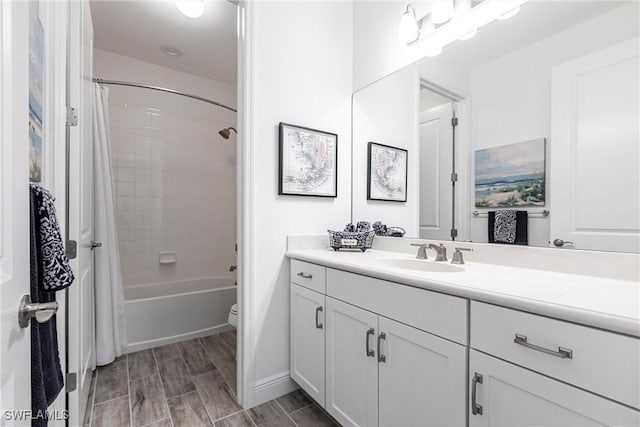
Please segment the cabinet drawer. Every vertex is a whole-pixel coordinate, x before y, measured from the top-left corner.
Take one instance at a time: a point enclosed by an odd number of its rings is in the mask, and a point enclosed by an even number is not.
[[[368,277],[329,268],[327,272],[327,295],[400,322],[459,343],[463,345],[467,344],[467,299],[456,297],[396,283]]]
[[[471,347],[596,393],[636,408],[640,408],[640,340],[630,337],[518,311],[472,301],[471,306]]]
[[[290,266],[290,281],[297,284],[324,294],[325,292],[325,277],[326,267],[293,259],[292,258]]]

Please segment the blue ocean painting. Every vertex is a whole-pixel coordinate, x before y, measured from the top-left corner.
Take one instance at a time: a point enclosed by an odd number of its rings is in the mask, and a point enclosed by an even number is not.
[[[535,206],[545,206],[545,138],[535,140],[495,147],[475,151],[475,206],[479,208],[489,208]]]

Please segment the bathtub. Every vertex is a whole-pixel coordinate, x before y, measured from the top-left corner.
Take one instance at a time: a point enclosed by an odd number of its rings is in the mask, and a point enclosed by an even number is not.
[[[233,328],[227,322],[230,306],[236,302],[237,289],[232,279],[222,278],[213,278],[174,282],[169,282],[130,286],[124,288],[128,346],[126,352],[132,352],[193,338],[205,336],[231,329]]]

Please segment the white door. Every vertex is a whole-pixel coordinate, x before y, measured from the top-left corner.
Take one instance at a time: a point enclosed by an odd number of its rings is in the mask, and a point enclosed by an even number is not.
[[[640,84],[639,40],[633,39],[579,58],[555,67],[552,72],[552,123],[550,147],[551,211],[550,221],[551,243],[556,239],[573,242],[574,248],[640,253],[640,174],[640,101],[638,96]]]
[[[640,412],[550,378],[475,351],[470,350],[470,391],[469,426],[564,426],[635,426],[640,425]],[[471,380],[480,376],[482,382],[474,385]],[[474,414],[471,409],[475,405],[481,412]]]
[[[94,277],[93,266],[93,250],[90,246],[94,236],[93,223],[93,153],[92,110],[93,106],[92,73],[93,33],[88,1],[72,1],[69,5],[70,9],[69,60],[69,105],[76,108],[78,112],[78,126],[70,128],[69,199],[69,238],[78,242],[77,258],[70,261],[76,277],[76,282],[69,289],[68,309],[69,313],[69,324],[68,371],[77,374],[77,389],[69,394],[70,425],[81,425],[90,387],[92,370],[95,364],[94,345],[93,286]]]
[[[325,296],[321,294],[291,283],[291,308],[290,331],[291,346],[290,351],[290,364],[291,378],[317,402],[321,405],[325,406],[325,317],[324,313],[325,305]]]
[[[326,297],[326,404],[325,409],[344,426],[374,426],[378,424],[378,367],[376,341],[378,336],[377,315],[331,298]]]
[[[453,134],[452,122],[453,112],[453,104],[447,103],[430,109],[420,114],[420,174],[419,178],[420,186],[420,212],[419,237],[437,240],[451,240],[452,218],[452,184],[451,180],[453,152],[452,144]]]
[[[30,330],[18,328],[18,307],[21,297],[30,293],[30,260],[28,169],[29,156],[28,147],[28,63],[29,46],[28,3],[1,1],[0,7],[0,296],[0,409],[5,410],[31,410],[30,363]],[[19,424],[11,419],[6,419],[4,412],[0,420],[0,425],[28,425],[28,423]]]
[[[386,361],[379,363],[379,426],[465,426],[466,382],[466,348],[460,345],[386,318],[379,316],[378,323],[380,331],[385,334],[380,350]]]

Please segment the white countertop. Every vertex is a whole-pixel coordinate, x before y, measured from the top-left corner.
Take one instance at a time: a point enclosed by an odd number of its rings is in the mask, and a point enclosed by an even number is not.
[[[378,261],[391,258],[416,259],[411,256],[395,252],[375,250],[359,251],[335,251],[329,249],[316,249],[291,250],[286,253],[287,257],[372,277],[500,305],[634,336],[640,337],[640,285],[636,282],[504,266],[484,263],[470,262],[460,266],[464,272],[428,272],[394,268],[383,265]],[[432,259],[423,262],[436,262]]]

